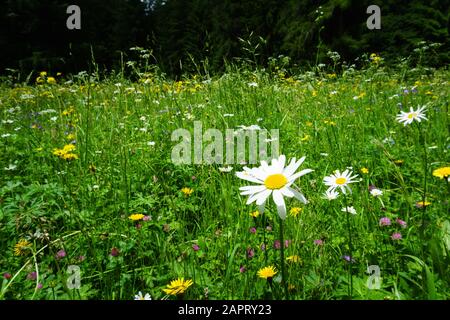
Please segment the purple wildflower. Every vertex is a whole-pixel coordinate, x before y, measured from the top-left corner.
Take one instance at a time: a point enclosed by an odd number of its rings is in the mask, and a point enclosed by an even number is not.
[[[118,256],[119,254],[119,250],[117,248],[113,247],[111,250],[110,255],[114,257]]]
[[[393,233],[391,237],[393,241],[394,240],[401,240],[402,238],[402,237],[401,233],[397,232]]]
[[[314,240],[314,244],[320,246],[324,245],[323,244],[323,240],[319,239],[315,239],[317,240]]]
[[[382,217],[379,221],[379,225],[382,226],[387,226],[391,225],[391,220],[387,217]]]
[[[404,221],[398,218],[396,220],[397,225],[398,223],[402,228],[406,228],[407,227],[407,223]]]
[[[252,258],[254,257],[254,250],[251,248],[247,248],[247,258],[251,259]]]
[[[65,257],[66,256],[66,252],[62,249],[63,250],[59,250],[56,254],[56,256],[55,254],[56,259],[61,259]]]

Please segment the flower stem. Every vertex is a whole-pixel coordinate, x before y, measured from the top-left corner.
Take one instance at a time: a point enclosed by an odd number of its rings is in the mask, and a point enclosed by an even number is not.
[[[349,248],[349,254],[350,258],[349,265],[349,284],[348,293],[351,300],[352,298],[353,283],[352,278],[352,261],[353,249],[351,232],[351,228],[348,209],[348,204],[347,197],[344,193],[344,198],[346,209],[346,216],[348,232]]]
[[[423,168],[424,170],[423,185],[422,206],[423,204],[422,211],[421,232],[422,237],[424,237],[425,225],[425,221],[426,209],[427,207],[425,201],[426,201],[427,183],[427,173],[428,169],[427,164],[427,150],[425,136],[423,132],[423,130],[421,126],[419,126],[420,141],[423,146],[424,153],[423,156]]]
[[[280,254],[281,262],[280,260],[281,267],[282,279],[282,283],[284,287],[285,293],[285,297],[287,301],[288,297],[288,288],[286,276],[285,267],[284,248],[283,225],[283,221],[279,216],[280,226]]]

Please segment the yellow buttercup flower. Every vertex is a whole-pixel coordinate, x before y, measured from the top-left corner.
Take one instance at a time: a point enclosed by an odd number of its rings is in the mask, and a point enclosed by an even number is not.
[[[273,278],[274,275],[277,274],[277,271],[275,267],[273,266],[267,266],[269,267],[265,267],[259,270],[258,269],[257,275],[261,278],[265,279],[269,279]]]
[[[28,249],[31,247],[31,243],[28,241],[24,239],[21,239],[14,247],[14,255],[18,256],[26,254]]]
[[[370,56],[370,61],[371,59],[372,63],[377,64],[381,61],[381,57],[375,53],[372,53]]]
[[[286,259],[287,261],[297,263],[301,261],[299,256],[297,255],[290,255],[292,256],[288,256]]]
[[[67,160],[75,160],[79,158],[77,154],[69,153],[67,153],[63,155],[62,158],[62,159]]]
[[[192,194],[194,190],[190,188],[186,187],[185,187],[181,189],[181,192],[187,196],[191,195]]]
[[[47,72],[45,71],[41,71],[40,74],[41,77],[46,77],[47,76]]]
[[[257,218],[260,214],[261,213],[257,210],[253,212],[250,212],[249,215],[254,218]]]
[[[370,171],[366,168],[364,167],[360,169],[361,173],[366,174],[370,173],[368,172]]]
[[[303,209],[299,207],[293,207],[292,209],[291,207],[289,214],[294,217],[295,217],[300,213],[301,213]]]
[[[193,280],[186,280],[185,282],[184,278],[178,278],[178,279],[171,281],[167,286],[167,288],[163,289],[164,292],[169,295],[177,295],[182,294],[193,284]]]
[[[53,77],[48,77],[47,79],[47,83],[50,84],[56,84],[56,79]]]
[[[144,215],[142,214],[133,214],[129,216],[129,219],[133,220],[131,221],[136,221],[140,220],[144,218]]]
[[[441,179],[445,178],[446,177],[450,176],[450,167],[441,167],[443,168],[439,168],[433,171],[433,176],[437,177]]]
[[[420,201],[416,203],[416,207],[419,208],[421,208],[431,205],[431,202],[425,201],[426,202],[422,201]]]

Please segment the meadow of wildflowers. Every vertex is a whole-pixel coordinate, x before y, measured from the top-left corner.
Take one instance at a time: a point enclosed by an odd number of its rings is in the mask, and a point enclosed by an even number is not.
[[[200,74],[175,81],[168,80],[156,70],[137,70],[137,64],[132,64],[135,80],[128,80],[120,73],[100,79],[99,75],[84,72],[71,77],[44,70],[36,75],[32,85],[5,79],[0,85],[0,238],[0,299],[119,299],[123,300],[204,299],[450,299],[450,257],[449,182],[450,176],[448,99],[450,74],[447,69],[408,68],[405,64],[389,70],[378,55],[370,55],[361,71],[341,64],[320,65],[306,72],[291,73],[281,68],[252,70],[232,67],[219,78]],[[173,164],[171,133],[178,128],[192,129],[194,121],[200,121],[205,128],[246,130],[279,129],[280,155],[269,161],[260,161],[256,164]],[[368,272],[375,265],[380,274]],[[370,285],[376,276],[379,286]]]

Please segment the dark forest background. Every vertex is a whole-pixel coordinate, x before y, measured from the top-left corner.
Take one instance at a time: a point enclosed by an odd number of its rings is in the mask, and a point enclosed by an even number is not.
[[[339,52],[344,60],[351,61],[364,53],[376,52],[392,62],[397,57],[408,57],[420,41],[435,42],[444,44],[426,62],[433,66],[447,65],[449,61],[449,1],[439,0],[319,0],[155,0],[79,0],[75,1],[47,0],[0,0],[0,73],[4,73],[6,68],[13,68],[25,72],[44,70],[67,73],[91,69],[93,59],[101,70],[117,70],[122,61],[127,61],[130,47],[140,46],[151,50],[151,62],[157,64],[162,71],[172,76],[187,72],[197,71],[196,66],[206,66],[210,72],[221,72],[224,68],[224,62],[231,62],[237,59],[248,59],[261,65],[266,65],[270,57],[289,56],[293,64],[301,66],[326,61],[326,53],[330,50]],[[66,26],[67,14],[66,9],[71,3],[81,7],[81,30],[68,30]],[[371,3],[381,7],[381,30],[370,30],[365,26],[368,15],[365,10]]]

